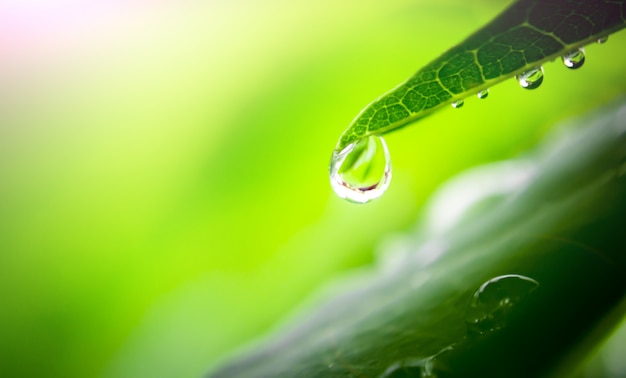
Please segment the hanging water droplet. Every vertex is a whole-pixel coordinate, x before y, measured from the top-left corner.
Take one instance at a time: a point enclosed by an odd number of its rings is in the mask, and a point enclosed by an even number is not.
[[[488,97],[489,93],[489,89],[485,89],[485,90],[480,91],[477,93],[477,97],[480,99],[486,99]]]
[[[566,54],[562,57],[562,61],[567,68],[574,69],[580,68],[584,64],[585,60],[585,52],[583,48],[579,48],[579,49],[571,51]]]
[[[535,89],[539,87],[543,81],[544,75],[544,71],[542,66],[538,66],[528,71],[523,72],[519,75],[516,76],[517,79],[520,85],[521,86],[526,89]]]
[[[482,284],[473,296],[466,314],[466,323],[469,333],[479,334],[483,334],[505,328],[509,318],[514,308],[539,286],[539,283],[531,278],[520,275],[510,274],[493,278]]]
[[[391,179],[391,161],[387,147],[383,138],[379,136],[370,136],[352,143],[340,151],[334,151],[330,166],[330,184],[338,196],[351,202],[360,203],[366,203],[380,197],[388,187]]]
[[[459,108],[463,107],[464,103],[465,102],[461,99],[456,101],[455,101],[451,104],[453,108]]]
[[[607,42],[608,40],[608,34],[607,36],[601,37],[597,39],[597,43],[599,44],[603,44]]]

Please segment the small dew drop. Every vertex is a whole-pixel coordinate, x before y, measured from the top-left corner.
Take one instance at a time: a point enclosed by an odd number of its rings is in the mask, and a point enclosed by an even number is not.
[[[598,44],[603,44],[607,42],[608,40],[608,36],[603,36],[605,37],[598,38],[597,41]]]
[[[571,51],[566,54],[562,57],[562,61],[567,68],[574,69],[578,69],[584,64],[585,60],[585,52],[583,48],[579,48],[579,49]]]
[[[518,304],[523,301],[539,286],[538,282],[531,278],[520,275],[510,274],[493,278],[482,284],[473,296],[466,314],[466,323],[469,334],[483,334],[499,330],[506,327],[510,315]]]
[[[456,101],[451,104],[453,108],[459,108],[463,107],[464,103],[465,102],[461,99]]]
[[[379,377],[380,378],[420,377],[421,378],[436,378],[438,375],[438,370],[440,370],[439,361],[447,353],[454,350],[455,344],[451,344],[434,354],[425,358],[418,358],[412,357],[406,358],[396,361],[387,367]]]
[[[489,93],[489,89],[485,89],[485,90],[480,91],[477,93],[477,97],[480,99],[486,99],[488,97]]]
[[[384,139],[379,136],[370,136],[351,143],[340,151],[335,151],[332,156],[330,167],[330,179],[331,185],[337,195],[342,198],[355,203],[367,203],[381,196],[388,187],[391,179],[391,162],[389,153]]]
[[[544,78],[544,71],[542,66],[538,66],[528,71],[522,73],[516,77],[521,87],[528,89],[535,89],[539,87],[542,83]]]

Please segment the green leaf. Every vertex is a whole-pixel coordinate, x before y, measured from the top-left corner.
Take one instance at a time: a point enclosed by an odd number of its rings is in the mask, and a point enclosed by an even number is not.
[[[353,121],[340,138],[336,149],[341,150],[354,141],[371,135],[387,133],[428,115],[437,109],[492,86],[501,81],[531,69],[621,29],[626,25],[626,8],[623,0],[614,1],[608,0],[519,0],[483,28],[421,69],[406,81],[368,105]],[[419,48],[419,38],[415,45]]]
[[[213,372],[212,377],[419,377],[432,373],[439,377],[522,377],[544,375],[558,368],[560,373],[572,371],[574,364],[563,366],[563,361],[577,361],[569,356],[591,348],[619,318],[613,310],[623,303],[626,292],[626,235],[623,231],[623,220],[626,216],[626,97],[577,121],[567,122],[531,155],[516,160],[475,169],[456,178],[435,196],[418,232],[397,240],[375,269],[368,270],[327,289],[325,299],[315,302],[290,323],[243,354]],[[490,280],[505,275],[521,275],[531,278],[517,285],[512,281],[493,290],[497,298],[487,298],[477,306],[475,292]]]

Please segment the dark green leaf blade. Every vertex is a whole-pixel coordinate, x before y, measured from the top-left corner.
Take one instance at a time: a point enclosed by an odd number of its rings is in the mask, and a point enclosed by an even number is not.
[[[555,141],[551,139],[532,156],[511,163],[503,170],[490,170],[493,182],[506,182],[501,172],[512,172],[518,183],[506,194],[497,191],[484,197],[487,207],[470,208],[448,228],[433,230],[431,222],[426,222],[420,233],[407,238],[406,253],[390,264],[364,274],[348,288],[334,288],[332,297],[244,355],[215,371],[211,377],[380,377],[421,376],[426,360],[436,355],[431,367],[439,377],[472,376],[516,377],[543,376],[560,363],[563,357],[578,347],[581,339],[623,300],[626,290],[626,238],[622,226],[626,211],[626,128],[623,121],[626,110],[626,98],[568,125],[569,131]],[[470,335],[465,316],[474,291],[490,278],[508,274],[522,274],[540,282],[533,295],[506,318],[507,327],[482,335]],[[460,194],[458,190],[440,202],[450,204]],[[468,186],[489,191],[478,179]]]
[[[626,24],[626,6],[624,0],[519,0],[483,28],[421,69],[405,82],[368,105],[353,121],[340,138],[336,149],[341,150],[353,141],[372,135],[385,133],[399,128],[430,114],[437,109],[475,93],[522,72],[526,71],[623,28]]]

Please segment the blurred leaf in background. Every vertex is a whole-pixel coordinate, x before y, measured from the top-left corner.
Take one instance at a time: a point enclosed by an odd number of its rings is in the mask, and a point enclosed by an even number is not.
[[[547,65],[544,85],[534,93],[523,92],[513,80],[493,88],[487,101],[468,100],[462,110],[440,112],[418,125],[387,137],[394,165],[394,181],[384,197],[367,206],[356,206],[336,198],[328,185],[327,163],[339,134],[363,106],[479,27],[509,4],[495,0],[426,2],[422,0],[289,2],[285,0],[254,1],[148,1],[5,0],[0,6],[0,376],[48,376],[167,377],[198,376],[234,349],[269,330],[319,284],[341,271],[371,263],[375,244],[384,236],[409,229],[431,192],[449,176],[475,164],[506,159],[532,147],[556,121],[598,106],[626,90],[623,68],[626,36],[615,34],[606,45],[588,46],[585,67],[572,73],[557,63]]]
[[[242,355],[236,356],[208,376],[217,378],[298,376],[309,377],[506,377],[571,376],[582,360],[622,317],[625,306],[626,281],[623,276],[626,259],[626,246],[622,222],[625,216],[626,102],[624,97],[579,119],[566,121],[537,148],[519,158],[473,168],[454,178],[435,194],[417,228],[381,249],[381,257],[375,266],[336,283],[297,317]]]

